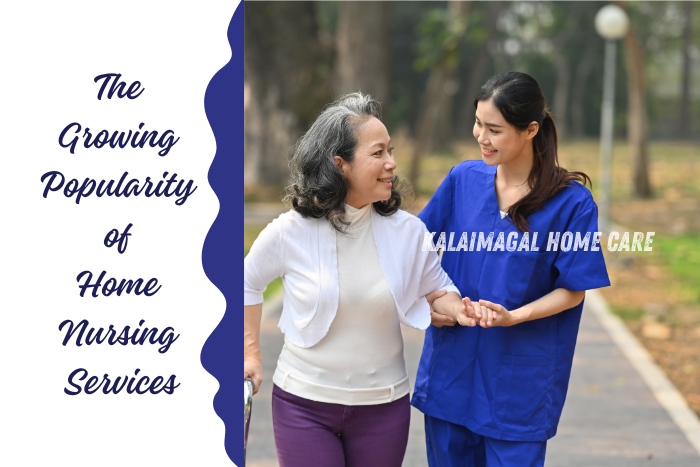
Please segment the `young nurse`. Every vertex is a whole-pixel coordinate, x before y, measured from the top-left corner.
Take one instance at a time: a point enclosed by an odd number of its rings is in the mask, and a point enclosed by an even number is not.
[[[466,161],[453,168],[420,215],[430,232],[460,235],[482,234],[484,239],[493,234],[491,246],[465,245],[457,251],[446,250],[441,264],[463,294],[471,300],[470,313],[481,325],[473,328],[451,325],[455,321],[434,319],[425,339],[412,404],[424,412],[429,466],[543,466],[547,440],[555,435],[567,392],[573,356],[586,290],[610,285],[604,260],[599,248],[555,248],[547,245],[548,233],[594,235],[597,228],[597,207],[584,183],[591,181],[586,174],[568,171],[558,165],[556,128],[538,83],[527,74],[512,72],[495,76],[483,85],[475,101],[476,112],[473,133],[481,149],[482,160]],[[498,238],[519,238],[518,242],[498,246]],[[522,241],[527,233],[528,243]]]

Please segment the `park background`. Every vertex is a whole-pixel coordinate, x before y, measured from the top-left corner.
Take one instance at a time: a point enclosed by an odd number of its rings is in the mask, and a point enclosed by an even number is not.
[[[282,212],[281,199],[287,180],[290,149],[327,103],[340,94],[361,90],[383,101],[385,123],[394,142],[399,175],[412,182],[416,194],[408,210],[417,214],[452,166],[463,160],[481,158],[472,134],[474,99],[480,85],[493,74],[513,70],[529,73],[539,81],[556,121],[560,140],[560,164],[568,169],[587,172],[593,180],[592,193],[600,203],[600,142],[605,42],[594,29],[594,16],[607,2],[245,2],[245,208]],[[619,43],[616,68],[610,215],[615,231],[655,232],[652,252],[604,252],[613,286],[600,290],[612,311],[622,319],[672,381],[695,413],[700,414],[700,244],[700,2],[636,2],[612,2],[627,11],[631,28]],[[250,222],[245,227],[246,251],[265,223]],[[268,298],[280,291],[278,282],[267,289]]]

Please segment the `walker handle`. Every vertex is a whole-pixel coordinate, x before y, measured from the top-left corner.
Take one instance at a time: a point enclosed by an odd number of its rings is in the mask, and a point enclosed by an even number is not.
[[[250,420],[252,409],[252,400],[254,388],[255,386],[253,380],[250,378],[245,378],[244,381],[244,464],[245,466],[245,461],[247,442],[249,427]]]

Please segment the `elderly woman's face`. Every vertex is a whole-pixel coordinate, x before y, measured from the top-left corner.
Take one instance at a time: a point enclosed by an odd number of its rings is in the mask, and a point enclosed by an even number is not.
[[[348,183],[349,190],[345,202],[356,208],[360,208],[368,204],[389,199],[391,195],[393,172],[397,165],[392,154],[393,149],[387,129],[381,121],[373,116],[356,127],[358,145],[352,162],[348,162],[336,155],[336,160]]]

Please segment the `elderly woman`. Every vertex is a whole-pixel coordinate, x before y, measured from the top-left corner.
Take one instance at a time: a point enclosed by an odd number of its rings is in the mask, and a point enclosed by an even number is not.
[[[278,325],[286,338],[273,378],[272,413],[277,454],[281,466],[400,466],[406,451],[410,413],[409,396],[410,386],[404,359],[400,324],[425,330],[431,321],[430,308],[424,296],[440,288],[450,291],[433,302],[435,311],[458,320],[461,324],[472,325],[458,290],[440,266],[437,254],[423,247],[426,230],[421,220],[399,209],[402,199],[394,171],[396,167],[390,137],[380,118],[380,104],[367,95],[356,93],[341,97],[322,112],[306,134],[297,143],[291,163],[292,180],[287,197],[294,208],[273,221],[260,234],[245,260],[245,338],[244,377],[252,377],[257,391],[262,381],[259,334],[264,287],[275,278],[281,276],[284,284],[283,311]]]

